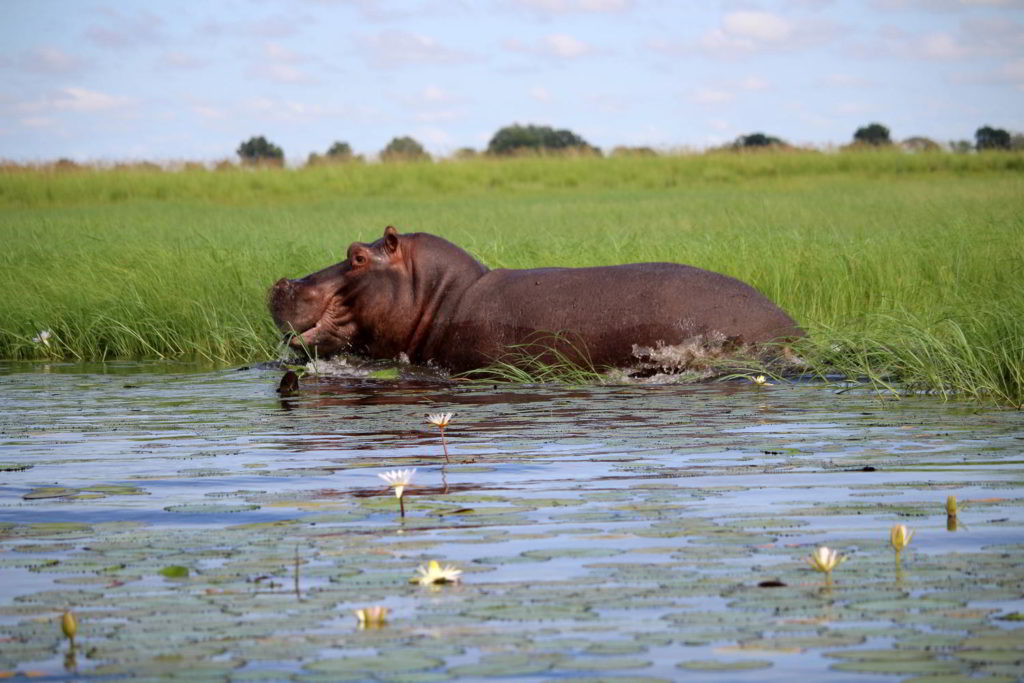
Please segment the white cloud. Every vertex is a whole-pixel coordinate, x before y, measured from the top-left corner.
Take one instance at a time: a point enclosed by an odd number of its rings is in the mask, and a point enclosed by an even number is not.
[[[733,101],[735,98],[735,94],[724,90],[703,88],[694,92],[692,99],[695,103],[708,105],[721,104]]]
[[[466,114],[464,110],[460,109],[445,109],[443,110],[421,111],[414,114],[414,118],[417,122],[424,123],[449,123],[466,118]]]
[[[450,134],[442,129],[435,127],[421,127],[416,132],[416,139],[424,141],[435,149],[450,147],[453,143],[453,139]]]
[[[867,40],[850,46],[850,51],[855,57],[874,59],[911,58],[935,61],[962,61],[986,57],[1014,57],[1024,53],[1024,24],[1009,19],[975,18],[959,22],[957,29],[916,34],[908,31],[901,26],[883,25]]]
[[[102,23],[92,25],[85,30],[85,36],[91,41],[103,47],[119,49],[145,47],[165,41],[162,31],[163,20],[153,12],[143,11],[128,15],[115,10],[104,8],[96,12],[103,18]]]
[[[294,51],[275,42],[268,42],[264,44],[263,51],[267,58],[276,62],[293,63],[304,61],[304,58]]]
[[[766,90],[772,87],[772,84],[768,81],[759,77],[749,76],[739,81],[737,85],[742,89],[747,90]]]
[[[51,103],[54,108],[78,112],[93,112],[117,109],[123,109],[131,106],[132,101],[126,97],[112,95],[77,87],[68,87],[60,90],[58,95],[52,98]]]
[[[453,101],[453,97],[445,90],[437,86],[429,85],[422,92],[422,96],[425,101],[433,103],[441,103]]]
[[[875,112],[876,107],[866,102],[854,101],[842,102],[836,104],[833,109],[835,113],[843,116],[862,115]]]
[[[872,81],[860,76],[854,76],[842,73],[835,73],[827,75],[820,83],[823,85],[833,87],[865,87],[873,85]]]
[[[206,120],[223,120],[228,118],[228,113],[224,110],[220,108],[208,105],[194,104],[189,108],[197,115]]]
[[[1024,88],[1024,59],[1020,59],[1009,63],[1005,65],[1001,68],[1000,72],[1004,79],[1009,82],[1014,84],[1019,88]]]
[[[542,41],[548,51],[558,57],[571,59],[588,54],[594,50],[588,44],[573,37],[567,34],[554,34],[545,37]]]
[[[315,81],[310,76],[300,69],[294,66],[286,64],[270,64],[254,68],[251,73],[277,83],[286,84],[295,84],[312,83]]]
[[[1020,90],[1024,90],[1024,59],[1017,59],[1003,64],[1000,68],[971,72],[962,72],[953,76],[951,81],[956,84],[975,84],[1004,86],[1008,85]]]
[[[1024,7],[1024,0],[872,0],[871,6],[882,9],[921,9],[935,11],[963,10],[978,7],[1003,7],[1007,8]]]
[[[52,128],[58,126],[58,121],[51,117],[26,117],[19,120],[24,127],[41,129],[46,128]]]
[[[951,35],[947,33],[932,33],[921,37],[918,47],[921,55],[930,59],[961,59],[969,54],[970,50],[960,43]]]
[[[549,58],[568,60],[574,59],[592,54],[597,52],[592,46],[568,34],[560,33],[542,37],[532,44],[526,44],[514,39],[504,41],[504,47],[511,51],[533,54]]]
[[[572,13],[603,13],[622,12],[631,9],[633,5],[633,0],[511,0],[511,4],[542,14],[557,15]]]
[[[1011,20],[1006,17],[997,18],[974,18],[963,21],[960,27],[960,41],[972,51],[980,55],[991,56],[1014,57],[1024,54],[1024,24]]]
[[[396,68],[404,66],[432,64],[454,64],[469,62],[474,57],[467,52],[445,46],[432,37],[417,33],[394,30],[389,30],[370,36],[363,37],[358,41],[363,51],[363,56],[372,66],[384,68]]]
[[[794,50],[829,42],[837,32],[836,25],[826,20],[794,20],[772,12],[753,10],[737,10],[724,14],[720,25],[701,36],[695,44],[675,43],[668,41],[651,42],[653,50],[669,53],[687,53],[695,49],[727,57],[745,56],[764,52]]]
[[[422,89],[409,96],[402,96],[398,98],[406,105],[403,109],[414,112],[411,119],[421,123],[448,123],[466,118],[466,110],[458,105],[462,98],[445,89],[435,85],[427,85]]]
[[[316,82],[299,64],[309,61],[308,58],[273,41],[263,44],[260,58],[247,70],[250,75],[265,79],[276,83],[287,84],[304,84]]]
[[[629,110],[631,103],[629,99],[614,94],[606,93],[598,93],[587,96],[587,100],[592,103],[595,109],[604,112],[616,114],[621,114]]]
[[[197,69],[208,65],[208,60],[202,59],[180,50],[166,52],[160,60],[160,66],[178,69]]]
[[[312,21],[307,15],[286,14],[270,15],[247,22],[241,25],[243,35],[259,38],[282,38],[297,35],[300,25],[308,24]]]
[[[40,46],[25,53],[20,60],[20,66],[27,71],[44,74],[67,74],[80,71],[83,65],[83,61],[77,57],[71,55],[58,48],[50,46]]]
[[[790,22],[780,16],[769,12],[759,11],[735,11],[726,14],[722,23],[722,29],[728,34],[734,37],[748,39],[761,42],[773,42],[784,41],[791,35],[792,29]]]
[[[548,102],[552,100],[552,96],[549,90],[541,86],[535,86],[530,89],[529,94],[532,99],[538,102]]]

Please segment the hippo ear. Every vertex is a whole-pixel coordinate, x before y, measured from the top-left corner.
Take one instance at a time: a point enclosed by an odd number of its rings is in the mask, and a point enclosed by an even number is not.
[[[399,242],[399,234],[393,226],[387,226],[384,235],[384,248],[389,253],[393,253],[397,250]]]

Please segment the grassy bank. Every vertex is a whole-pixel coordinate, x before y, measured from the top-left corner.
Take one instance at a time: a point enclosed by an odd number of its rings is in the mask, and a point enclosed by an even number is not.
[[[301,275],[341,258],[350,240],[374,240],[387,224],[438,233],[464,246],[492,267],[601,264],[653,260],[685,262],[741,277],[777,301],[813,334],[807,353],[817,369],[871,376],[879,381],[1019,405],[1024,399],[1024,161],[1021,154],[947,155],[781,153],[648,158],[480,160],[431,164],[329,166],[294,170],[160,172],[152,170],[17,171],[0,174],[0,311],[0,358],[37,358],[49,355],[76,358],[195,357],[227,363],[273,357],[277,336],[265,311],[265,290],[277,277]],[[44,328],[53,331],[50,347],[31,341]]]

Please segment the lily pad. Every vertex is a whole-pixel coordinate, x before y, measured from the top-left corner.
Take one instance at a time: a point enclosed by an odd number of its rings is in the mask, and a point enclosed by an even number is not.
[[[720,660],[690,660],[678,663],[676,667],[696,671],[720,672],[735,671],[743,671],[769,668],[773,666],[773,662],[769,660],[747,659],[730,661]]]
[[[823,653],[823,656],[834,658],[850,660],[883,662],[888,661],[892,662],[909,661],[927,661],[936,659],[935,653],[918,650],[882,650],[858,649]]]
[[[541,673],[550,670],[554,664],[563,660],[564,656],[555,654],[531,653],[527,654],[519,653],[504,653],[482,657],[478,663],[457,666],[449,669],[451,675],[457,677],[477,678],[492,677],[525,676]]]
[[[631,657],[596,657],[594,658],[578,658],[558,663],[555,668],[561,671],[577,670],[586,671],[610,671],[640,669],[650,667],[653,662],[646,659]]]
[[[960,666],[952,662],[933,660],[918,660],[904,661],[858,660],[856,661],[847,661],[834,664],[829,668],[838,671],[865,673],[902,674],[945,674],[958,673],[962,670]]]
[[[177,565],[171,565],[160,569],[159,574],[167,578],[172,578],[176,579],[189,577],[190,571],[188,567]]]
[[[386,656],[358,656],[340,657],[333,659],[319,659],[305,666],[305,670],[332,674],[350,674],[357,673],[379,675],[435,669],[444,664],[442,660],[416,652],[389,651]]]
[[[260,505],[250,504],[227,505],[210,503],[194,503],[192,504],[183,504],[168,506],[164,508],[165,511],[179,513],[204,515],[229,514],[259,509]]]
[[[63,498],[75,496],[81,492],[77,489],[57,486],[35,488],[22,496],[23,500],[37,500],[53,498]]]

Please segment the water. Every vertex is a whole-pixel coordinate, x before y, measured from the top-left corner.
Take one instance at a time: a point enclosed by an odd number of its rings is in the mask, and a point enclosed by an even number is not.
[[[275,392],[279,369],[212,369],[161,363],[104,365],[0,364],[0,670],[52,679],[178,676],[222,680],[615,680],[866,681],[933,676],[921,680],[1017,680],[1024,675],[1024,480],[1024,420],[1022,414],[920,397],[897,399],[818,385],[707,384],[694,386],[526,387],[345,378],[305,380],[299,396],[282,400]],[[459,583],[425,588],[408,582],[431,558],[464,570]],[[847,557],[828,580],[804,561],[822,543]],[[379,472],[417,468],[404,500],[406,517]],[[378,604],[392,608],[387,625],[360,630],[351,610]],[[424,413],[455,412],[446,434],[452,463],[445,465],[440,437]],[[80,626],[73,658],[56,619],[70,607]],[[888,546],[889,528],[904,523],[916,534],[899,558]],[[962,507],[956,521],[946,520],[945,501],[954,494]]]

